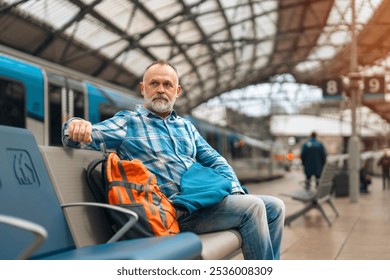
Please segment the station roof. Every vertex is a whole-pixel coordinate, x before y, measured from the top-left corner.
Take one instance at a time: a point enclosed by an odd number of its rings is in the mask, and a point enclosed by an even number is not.
[[[351,70],[351,44],[352,0],[133,0],[0,0],[0,44],[13,48],[126,87],[138,92],[138,84],[147,65],[157,59],[166,59],[178,68],[183,94],[177,101],[177,106],[184,112],[188,112],[203,102],[228,91],[270,81],[274,75],[287,73],[292,74],[297,82],[320,86],[323,80],[347,75]],[[374,0],[355,0],[358,72],[386,74],[388,70],[388,58],[390,47],[390,1]],[[390,122],[390,110],[386,104],[372,100],[366,104]]]

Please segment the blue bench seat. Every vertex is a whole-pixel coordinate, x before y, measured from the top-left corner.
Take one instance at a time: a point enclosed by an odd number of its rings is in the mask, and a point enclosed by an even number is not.
[[[64,210],[59,200],[41,153],[33,135],[28,130],[0,125],[0,238],[0,259],[16,259],[20,258],[35,259],[196,259],[200,258],[202,247],[199,237],[192,233],[184,233],[171,237],[153,237],[101,244],[96,243],[83,246],[78,246],[69,226],[69,222],[64,215]],[[40,229],[44,239],[40,246],[27,254],[24,253],[31,248],[31,244],[36,244],[36,232],[28,229]],[[92,229],[93,225],[84,225]],[[23,225],[31,225],[31,227],[23,227]],[[94,235],[94,231],[90,231],[90,235]],[[97,233],[100,229],[94,228]],[[61,157],[56,160],[61,161]]]

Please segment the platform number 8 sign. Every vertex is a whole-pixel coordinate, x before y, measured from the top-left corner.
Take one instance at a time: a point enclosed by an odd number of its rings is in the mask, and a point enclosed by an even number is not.
[[[337,79],[332,79],[326,80],[324,81],[322,86],[323,94],[324,98],[329,97],[341,97],[342,93],[342,82],[340,78],[335,78]]]

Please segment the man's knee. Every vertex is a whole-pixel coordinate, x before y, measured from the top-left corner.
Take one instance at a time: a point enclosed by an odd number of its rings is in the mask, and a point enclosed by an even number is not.
[[[285,210],[285,206],[284,202],[280,199],[276,197],[270,196],[260,196],[250,195],[246,195],[241,197],[243,198],[240,202],[244,204],[243,207],[245,209],[249,212],[251,212],[259,214],[264,213],[275,215],[276,217],[280,216],[284,216]]]
[[[284,219],[285,213],[285,208],[286,210],[285,203],[280,199],[272,196],[270,200],[266,205],[268,211],[267,212],[269,216],[269,218],[273,219],[277,219],[280,218]]]
[[[233,209],[235,209],[240,213],[244,213],[247,215],[258,215],[263,212],[265,213],[266,212],[266,208],[263,200],[258,197],[259,196],[249,195],[242,195],[238,196],[229,196],[230,203],[234,204]]]

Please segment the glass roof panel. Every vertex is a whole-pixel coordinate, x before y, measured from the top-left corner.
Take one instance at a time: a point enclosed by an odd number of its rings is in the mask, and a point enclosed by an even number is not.
[[[228,40],[229,36],[228,30],[224,29],[211,35],[209,35],[211,40],[209,41],[214,42],[224,41]]]
[[[165,1],[157,0],[142,0],[141,3],[147,7],[149,11],[150,11],[161,21],[165,20],[179,13],[182,9],[181,3],[175,0],[163,0]]]
[[[336,31],[332,33],[331,32],[329,39],[331,44],[334,45],[338,46],[343,44],[348,40],[349,36],[349,31],[347,30],[338,30],[340,31]]]
[[[199,0],[183,0],[183,1],[187,6],[191,6],[195,4],[198,4],[199,2]]]
[[[195,75],[196,78],[196,73],[193,68],[192,66],[185,56],[182,53],[172,58],[170,61],[173,65],[175,65],[179,73],[179,78],[183,80],[182,81],[187,79],[189,77],[187,76]]]
[[[119,62],[127,69],[131,72],[136,74],[140,76],[143,75],[144,71],[148,65],[152,63],[152,59],[151,59],[147,57],[141,52],[137,50],[133,50],[121,54],[118,58],[117,61]]]
[[[104,25],[93,17],[87,14],[82,21],[74,23],[72,27],[65,31],[70,35],[74,34],[77,39],[93,49],[99,49],[103,47],[109,46],[112,44],[121,40],[121,37],[114,33],[106,29]]]
[[[235,6],[239,5],[242,1],[243,0],[220,0],[221,5],[224,9],[229,8],[235,7]]]
[[[253,29],[252,25],[250,21],[246,21],[239,24],[236,24],[231,27],[232,35],[234,40],[239,40],[237,39],[245,38],[250,37],[248,38],[253,38]]]
[[[181,23],[173,25],[169,25],[167,29],[168,29],[171,34],[174,34],[176,40],[181,43],[188,44],[186,43],[198,42],[200,39],[200,34],[194,23],[190,21],[184,21]]]
[[[257,32],[256,37],[259,38],[276,35],[275,34],[277,30],[276,25],[276,24],[278,16],[277,12],[272,12],[266,15],[262,16],[260,16],[255,18],[256,24],[256,30]]]
[[[4,0],[2,1],[9,4],[13,4],[20,1],[18,0]]]
[[[169,60],[170,56],[172,52],[172,47],[169,47],[159,46],[157,47],[148,47],[148,51],[154,55],[157,59],[162,59]]]
[[[278,1],[258,1],[253,3],[253,8],[256,15],[258,15],[264,13],[268,13],[273,12],[274,14],[277,10],[278,6]]]
[[[274,40],[267,40],[262,42],[258,44],[257,44],[256,48],[256,52],[257,56],[267,56],[271,54],[273,50],[274,42]]]
[[[254,48],[253,44],[250,45],[246,44],[248,45],[243,45],[243,47],[241,49],[240,56],[240,60],[243,61],[252,60],[254,55]]]
[[[108,19],[120,29],[124,31],[128,29],[132,21],[133,11],[134,13],[135,6],[128,1],[124,0],[111,0],[109,1],[103,1],[94,8],[94,9],[106,18]]]
[[[133,35],[138,34],[149,31],[155,28],[155,23],[140,10],[137,8],[131,18],[131,22],[129,28],[128,26],[127,32],[129,35]]]
[[[169,59],[174,45],[173,43],[162,30],[158,29],[156,29],[145,37],[140,40],[139,42],[142,47],[146,48],[158,59]]]
[[[108,44],[108,45],[101,48],[100,51],[105,55],[110,58],[111,58],[115,57],[118,53],[122,52],[128,45],[129,44],[128,41],[124,40],[119,40],[121,41],[115,41],[111,44]]]
[[[233,65],[235,61],[233,52],[227,52],[221,56],[217,61],[218,67],[222,69],[227,68],[225,67],[230,67],[231,69],[231,65]]]
[[[230,22],[234,22],[235,23],[245,21],[252,16],[252,14],[251,7],[248,5],[242,5],[242,4],[238,6],[227,10],[231,10],[233,11],[230,18],[229,19]]]
[[[215,40],[216,42],[212,44],[213,48],[214,49],[216,53],[224,53],[232,48],[232,46],[233,42],[224,42],[224,40],[222,40],[222,42],[217,41],[219,40]]]
[[[197,64],[197,61],[199,57],[205,57],[209,58],[210,57],[209,50],[205,45],[198,44],[188,49],[187,50],[186,52],[190,58],[194,60],[195,64]],[[200,65],[199,63],[198,65]]]
[[[18,6],[22,10],[23,10],[32,16],[48,24],[56,29],[60,29],[63,25],[70,21],[80,10],[78,7],[66,0],[50,1],[47,0],[43,1],[28,1]]]
[[[213,65],[209,64],[205,64],[201,66],[199,66],[198,71],[203,80],[207,80],[208,77],[214,77],[216,75],[215,71],[215,67]]]
[[[351,39],[350,33],[348,29],[352,21],[352,10],[350,1],[340,0],[336,0],[328,19],[327,24],[317,43],[317,47],[312,51],[308,58],[311,62],[307,64],[305,60],[296,66],[297,71],[310,71],[321,66],[321,61],[317,61],[315,60],[327,59],[331,59],[344,44],[348,43]],[[356,20],[356,29],[360,30],[364,24],[368,22],[376,9],[380,5],[383,0],[355,0]],[[342,32],[338,32],[335,36],[333,33],[337,31],[340,27],[344,27]],[[321,45],[326,44],[326,49]],[[333,51],[329,49],[333,47]],[[326,53],[322,53],[325,49]]]
[[[216,80],[207,80],[205,84],[205,90],[209,92],[212,92],[213,88],[214,89],[216,85]]]
[[[85,4],[90,4],[96,1],[97,0],[80,0]]]
[[[254,64],[254,68],[256,69],[260,69],[266,66],[269,60],[268,56],[263,56],[261,57],[257,56],[257,58]]]
[[[213,1],[199,1],[199,5],[196,5],[193,12],[202,15],[212,12],[220,11],[219,10],[219,8],[215,0]]]
[[[145,67],[155,58],[168,59],[178,67],[185,85],[194,85],[194,90],[199,91],[199,100],[192,99],[192,103],[202,102],[213,95],[221,94],[221,87],[213,88],[213,84],[223,84],[227,89],[258,81],[264,81],[271,72],[290,72],[290,66],[302,61],[297,67],[300,71],[309,71],[322,66],[325,61],[333,58],[338,53],[343,54],[344,47],[351,39],[349,28],[351,21],[351,0],[332,0],[313,1],[291,0],[139,0],[30,0],[26,1],[14,0],[0,0],[1,3],[15,4],[7,12],[33,17],[40,37],[38,43],[49,41],[47,49],[64,45],[71,47],[80,43],[112,59],[125,50],[132,43],[130,50],[120,55],[115,61],[136,75],[142,75]],[[363,30],[363,25],[367,23],[383,0],[356,0],[357,30]],[[84,56],[93,62],[100,61],[102,65],[113,62],[93,52],[83,49],[79,56]],[[63,32],[73,39],[64,43],[62,33],[56,33],[50,28],[45,28],[46,24],[58,30],[76,18],[81,11],[83,16]],[[370,26],[361,34],[373,39],[371,43],[380,40],[380,34],[370,34]],[[378,67],[371,69],[376,72],[385,62],[373,62],[367,57],[367,63],[376,63]],[[333,5],[328,18],[316,19],[319,15],[325,16],[329,10],[329,5]],[[370,51],[372,43],[362,46]],[[123,83],[125,79],[119,78],[113,82]],[[266,62],[270,63],[268,71],[261,69],[268,66]],[[94,5],[93,11],[88,9],[88,5]],[[370,57],[375,59],[375,48]],[[382,43],[386,50],[385,36]],[[327,26],[321,30],[324,20]],[[385,23],[376,21],[382,26],[386,27]],[[295,15],[301,13],[302,18]],[[277,18],[282,13],[283,18]]]
[[[198,17],[196,20],[206,34],[211,34],[217,31],[221,30],[226,27],[225,21],[222,16],[220,12],[217,12],[213,13],[207,13]]]
[[[234,80],[238,80],[236,74],[230,69],[226,69],[226,72],[225,72],[220,76],[219,83],[222,86],[226,85],[226,87],[230,86]],[[235,78],[233,79],[232,80],[232,75]]]
[[[248,73],[251,68],[252,60],[245,60],[247,61],[242,60],[237,68],[236,77],[240,79],[245,79],[245,78],[248,74]]]

